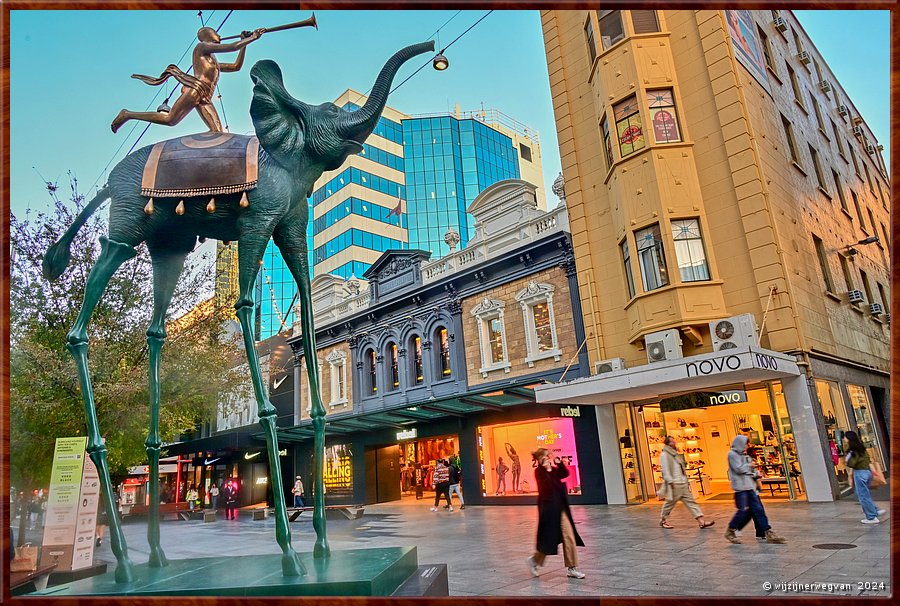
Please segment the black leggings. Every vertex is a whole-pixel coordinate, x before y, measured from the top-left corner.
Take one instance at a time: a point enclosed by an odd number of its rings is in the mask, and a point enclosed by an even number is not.
[[[434,507],[437,507],[440,501],[440,497],[444,496],[448,505],[451,505],[449,490],[450,482],[443,483],[443,482],[435,485],[435,496]]]

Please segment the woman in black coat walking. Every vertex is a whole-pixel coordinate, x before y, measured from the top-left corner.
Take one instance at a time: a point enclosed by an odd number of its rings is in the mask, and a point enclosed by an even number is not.
[[[567,576],[581,580],[586,576],[577,569],[577,557],[576,546],[584,546],[584,542],[578,534],[572,518],[568,503],[566,486],[563,480],[569,476],[569,471],[559,457],[552,460],[548,449],[540,448],[532,453],[535,468],[535,478],[538,489],[538,510],[539,516],[537,533],[536,552],[526,560],[533,576],[539,576],[538,566],[543,566],[546,555],[557,555],[559,543],[563,544],[564,563],[567,568]]]

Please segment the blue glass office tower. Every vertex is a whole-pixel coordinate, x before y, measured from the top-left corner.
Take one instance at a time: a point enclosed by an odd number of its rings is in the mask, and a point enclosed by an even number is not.
[[[453,116],[407,118],[403,122],[408,238],[410,248],[432,251],[432,258],[438,258],[450,252],[443,236],[451,227],[461,235],[460,247],[464,247],[474,232],[473,218],[465,210],[480,192],[497,181],[520,177],[518,154],[511,138],[476,119],[458,119]]]

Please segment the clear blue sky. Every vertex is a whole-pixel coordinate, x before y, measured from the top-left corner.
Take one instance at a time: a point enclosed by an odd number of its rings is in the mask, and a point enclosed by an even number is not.
[[[129,122],[114,136],[108,125],[119,109],[155,109],[165,95],[152,99],[160,87],[151,87],[129,77],[133,72],[157,76],[169,62],[188,68],[190,58],[178,59],[193,47],[200,21],[195,11],[12,11],[10,39],[11,85],[11,209],[17,213],[50,206],[42,177],[59,183],[64,194],[67,190],[66,170],[73,170],[82,191],[105,182],[104,167],[124,156],[144,127],[144,123]],[[495,11],[448,50],[451,68],[442,74],[426,67],[390,97],[389,104],[409,115],[452,110],[458,102],[462,109],[497,108],[540,132],[546,191],[556,177],[560,164],[538,11]],[[242,72],[223,74],[219,83],[231,132],[251,133],[248,111],[251,93],[249,69],[259,58],[275,59],[284,71],[286,88],[296,97],[313,104],[331,100],[348,87],[367,92],[385,59],[402,46],[425,40],[457,11],[318,11],[319,31],[308,28],[269,34],[249,47]],[[889,152],[889,13],[885,11],[799,11],[800,20],[878,139]],[[222,29],[223,35],[307,18],[309,11],[235,11]],[[152,125],[139,145],[205,129],[195,113],[175,128]],[[440,31],[439,46],[446,46],[487,11],[463,11]],[[204,10],[204,19],[216,28],[229,12]],[[404,66],[395,82],[399,83],[426,59],[417,59]]]

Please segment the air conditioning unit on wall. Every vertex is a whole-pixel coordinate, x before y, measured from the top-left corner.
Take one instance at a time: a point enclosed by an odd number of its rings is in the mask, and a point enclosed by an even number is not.
[[[874,154],[876,150],[875,146],[871,144],[867,144],[864,148],[867,154]]]
[[[602,374],[625,369],[626,367],[625,360],[622,358],[615,358],[596,362],[594,366],[595,374]]]
[[[647,355],[648,362],[651,363],[683,358],[680,335],[678,329],[670,329],[645,335],[644,339]]]
[[[864,131],[862,126],[854,126],[852,130],[853,135],[859,137],[865,136],[864,135]]]
[[[864,297],[862,291],[858,290],[859,289],[856,289],[848,291],[848,302],[852,304],[858,304],[864,302]]]
[[[879,303],[872,303],[869,307],[870,314],[874,316],[882,315],[884,312],[883,306]]]
[[[822,80],[819,84],[820,89],[824,92],[826,93],[831,91],[832,89],[830,82],[826,80]]]
[[[807,64],[811,61],[811,57],[808,51],[800,51],[797,56],[799,61],[803,64]]]
[[[837,110],[840,116],[845,116],[849,114],[848,109],[846,105],[842,104],[841,106],[840,104]]]
[[[758,345],[758,335],[754,316],[748,313],[712,322],[709,325],[713,351],[719,351],[741,347]]]
[[[787,25],[786,20],[782,17],[776,17],[773,22],[774,27],[779,31],[784,32],[787,30]]]

